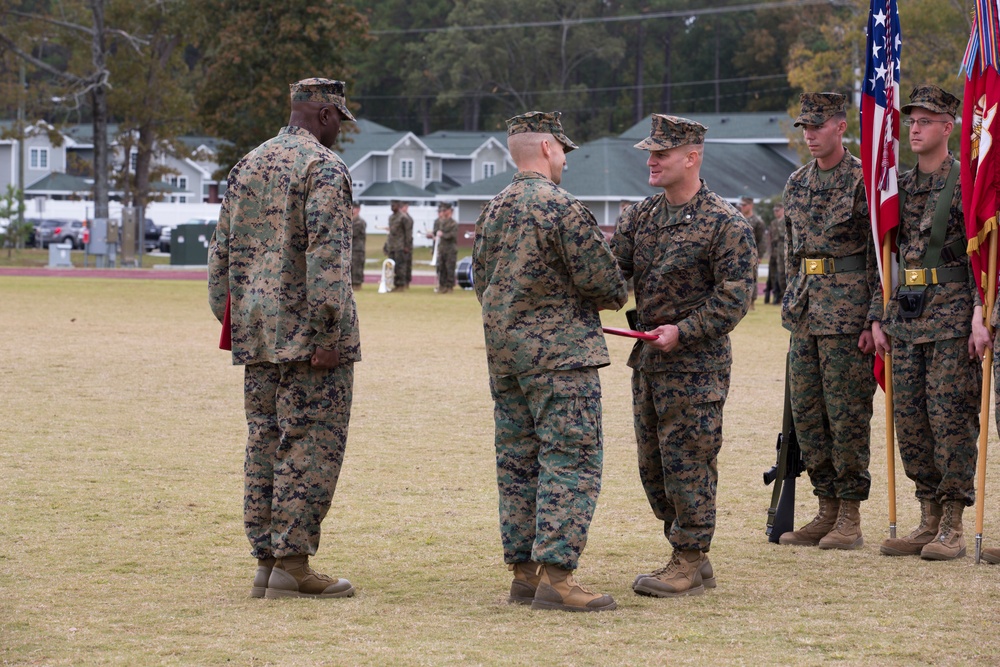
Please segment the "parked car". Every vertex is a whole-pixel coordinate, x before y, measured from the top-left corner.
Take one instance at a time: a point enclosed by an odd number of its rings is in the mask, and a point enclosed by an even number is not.
[[[158,242],[160,252],[169,253],[172,234],[172,228],[167,226],[162,226]],[[199,218],[192,218],[181,224],[202,225],[213,225],[217,224],[217,219]]]
[[[36,236],[35,232],[39,223],[42,222],[38,219],[25,218],[24,222],[27,226],[28,230],[26,232],[25,243],[25,247],[36,247]]]
[[[161,235],[161,227],[155,224],[151,218],[145,218],[144,245],[144,251],[149,252],[157,249]]]
[[[83,248],[83,238],[86,227],[84,221],[65,219],[44,219],[31,222],[35,223],[34,237],[36,246],[46,248],[52,243],[68,243],[75,249]]]
[[[160,231],[160,235],[158,239],[158,247],[160,252],[166,253],[170,253],[171,228],[168,226],[163,226]]]

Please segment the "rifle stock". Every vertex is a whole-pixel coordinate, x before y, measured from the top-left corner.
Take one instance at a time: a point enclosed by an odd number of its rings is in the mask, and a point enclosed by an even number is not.
[[[769,542],[778,543],[781,535],[794,529],[795,480],[805,469],[795,431],[791,408],[789,374],[789,360],[786,356],[785,390],[782,429],[777,440],[777,460],[774,466],[763,475],[765,485],[775,483],[768,513],[766,527]]]

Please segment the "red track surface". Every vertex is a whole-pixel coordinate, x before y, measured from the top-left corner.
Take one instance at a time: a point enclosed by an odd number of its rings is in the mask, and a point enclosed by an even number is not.
[[[63,278],[116,278],[127,279],[192,280],[207,281],[207,269],[112,269],[78,268],[55,269],[28,267],[0,267],[0,276],[58,277]],[[436,278],[432,275],[423,275],[414,273],[412,284],[427,286],[436,284]],[[365,284],[378,284],[381,274],[377,272],[366,272]]]

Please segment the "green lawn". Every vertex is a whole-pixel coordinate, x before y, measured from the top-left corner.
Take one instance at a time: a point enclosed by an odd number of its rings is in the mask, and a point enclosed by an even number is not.
[[[862,509],[866,546],[855,553],[771,546],[763,532],[770,490],[761,484],[761,472],[772,464],[781,413],[783,357],[788,341],[774,306],[757,305],[733,335],[735,362],[720,468],[718,529],[711,553],[719,588],[699,597],[665,600],[634,596],[629,588],[634,575],[663,563],[669,550],[646,502],[636,471],[625,339],[608,339],[613,364],[602,371],[606,452],[603,491],[579,574],[582,583],[617,598],[619,610],[598,614],[564,614],[504,604],[510,576],[501,562],[491,416],[479,306],[470,291],[436,296],[428,286],[385,295],[368,288],[358,294],[364,360],[356,368],[355,399],[345,465],[314,566],[352,581],[359,594],[347,600],[261,600],[248,597],[254,567],[242,529],[242,452],[246,435],[242,399],[242,372],[217,345],[219,331],[200,281],[0,277],[0,327],[4,371],[0,375],[0,661],[7,665],[988,665],[1000,662],[996,625],[1000,599],[1000,566],[885,558],[877,552],[887,526],[883,397],[877,393],[872,445],[873,495]],[[986,542],[997,544],[1000,533],[1000,466],[990,464]],[[899,472],[899,529],[907,533],[919,517],[911,485]],[[798,524],[812,515],[813,499],[803,489],[798,502]],[[604,313],[607,325],[625,325],[622,313]],[[972,552],[972,511],[966,535]]]

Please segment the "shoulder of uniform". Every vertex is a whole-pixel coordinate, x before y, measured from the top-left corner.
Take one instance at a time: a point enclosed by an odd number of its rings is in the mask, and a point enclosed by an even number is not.
[[[793,182],[798,183],[806,180],[809,173],[814,164],[815,161],[813,160],[798,168],[789,176],[789,182]]]

